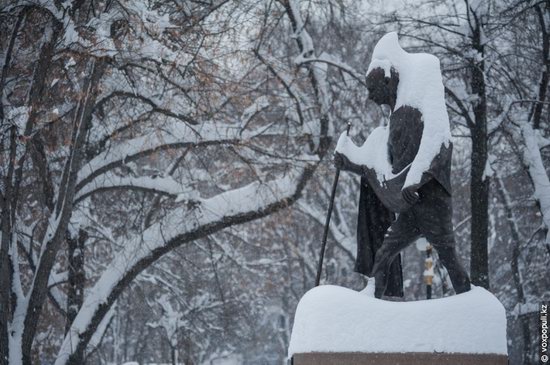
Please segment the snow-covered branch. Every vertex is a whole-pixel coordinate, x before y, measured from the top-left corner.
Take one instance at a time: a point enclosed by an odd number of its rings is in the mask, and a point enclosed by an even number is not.
[[[105,174],[113,169],[156,152],[170,149],[217,145],[246,145],[248,141],[258,138],[268,139],[275,138],[299,138],[309,134],[310,132],[290,134],[284,130],[283,126],[271,126],[268,133],[265,127],[253,130],[243,130],[241,126],[235,126],[212,122],[206,122],[195,128],[183,123],[167,123],[166,130],[120,142],[111,148],[104,151],[85,164],[80,170],[77,188],[79,199],[90,194],[94,190],[110,188],[118,186],[132,186],[138,188],[151,189],[156,182],[137,179],[130,181],[110,175],[106,177],[100,177]],[[166,188],[165,181],[159,179],[154,189],[161,192]],[[170,189],[165,191],[169,194],[174,194],[173,184]],[[279,133],[276,129],[282,129]],[[114,182],[118,179],[118,183]]]
[[[104,316],[128,282],[149,265],[170,250],[185,243],[208,235],[226,227],[259,218],[292,204],[299,196],[307,181],[315,169],[314,165],[296,173],[289,173],[287,176],[263,183],[255,182],[241,188],[221,193],[211,198],[199,200],[199,205],[190,210],[183,208],[176,210],[157,223],[151,226],[140,235],[124,243],[121,251],[115,254],[114,258],[87,296],[60,349],[56,365],[65,365],[72,354],[86,346]]]
[[[317,57],[303,57],[303,54],[301,54],[293,61],[297,64],[316,63],[325,63],[336,68],[341,70],[345,72],[354,78],[358,82],[362,85],[366,87],[365,81],[365,77],[361,75],[361,73],[357,72],[354,68],[330,54],[324,52]]]
[[[526,103],[533,104],[548,104],[546,103],[541,103],[536,100],[524,99],[516,100],[509,102],[500,114],[490,122],[488,124],[488,134],[494,133],[504,122],[509,115],[511,110],[515,105],[520,104],[520,105]]]
[[[544,166],[537,137],[537,133],[528,122],[522,122],[520,126],[523,139],[525,146],[522,151],[523,157],[523,161],[529,173],[534,189],[534,195],[540,206],[540,210],[544,224],[547,230],[546,237],[546,243],[550,243],[550,236],[548,233],[548,229],[550,229],[550,180]]]

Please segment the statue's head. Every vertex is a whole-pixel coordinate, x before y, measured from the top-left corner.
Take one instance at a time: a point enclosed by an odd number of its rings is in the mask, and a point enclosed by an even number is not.
[[[397,96],[397,90],[399,82],[399,75],[395,68],[391,67],[390,72],[390,76],[386,76],[386,71],[380,67],[375,67],[367,74],[366,83],[370,99],[380,105],[386,104],[387,105],[391,105],[395,103]]]

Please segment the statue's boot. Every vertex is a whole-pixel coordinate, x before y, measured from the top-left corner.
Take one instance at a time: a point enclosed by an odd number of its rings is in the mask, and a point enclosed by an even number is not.
[[[401,229],[399,225],[394,222],[387,232],[382,245],[376,253],[373,268],[370,276],[375,278],[375,298],[382,298],[386,290],[390,274],[390,268],[391,264],[395,259],[401,250],[405,248],[411,241],[411,234],[405,230]]]
[[[381,299],[384,294],[385,293],[388,281],[389,273],[389,265],[387,265],[384,268],[375,272],[374,281],[374,296],[379,299]]]

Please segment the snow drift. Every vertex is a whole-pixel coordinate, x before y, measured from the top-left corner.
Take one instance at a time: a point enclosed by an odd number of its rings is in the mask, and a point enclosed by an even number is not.
[[[296,353],[319,352],[366,352],[370,353],[437,352],[475,354],[494,354],[507,355],[505,309],[495,296],[483,288],[473,286],[471,291],[454,296],[438,299],[408,302],[391,302],[369,297],[364,294],[342,287],[327,285],[314,288],[304,295],[298,305],[288,352],[289,357]]]

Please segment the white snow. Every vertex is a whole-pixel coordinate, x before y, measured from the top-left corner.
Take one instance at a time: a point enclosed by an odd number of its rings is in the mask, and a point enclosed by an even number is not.
[[[65,67],[67,69],[68,69],[73,66],[77,64],[76,63],[75,61],[71,56],[70,59],[66,62]]]
[[[478,17],[487,16],[489,13],[489,4],[487,1],[479,0],[470,0],[469,3],[469,11],[473,11],[476,15]]]
[[[521,122],[521,134],[523,138],[525,146],[522,150],[523,160],[523,164],[528,168],[530,177],[534,187],[534,196],[539,203],[544,225],[548,228],[550,224],[550,179],[547,173],[544,165],[535,130],[530,123],[523,121],[525,122]],[[550,235],[546,234],[545,242],[550,244]]]
[[[198,232],[208,226],[253,211],[264,209],[284,199],[289,199],[296,193],[297,183],[301,177],[304,170],[288,172],[284,177],[262,182],[256,181],[242,187],[227,191],[206,199],[200,199],[198,207],[192,211],[188,211],[185,207],[175,210],[162,221],[152,225],[140,235],[131,237],[120,245],[121,247],[95,284],[88,292],[85,300],[61,346],[55,364],[64,365],[73,351],[77,347],[80,336],[87,328],[100,306],[108,301],[113,289],[129,272],[137,267],[142,260],[148,258],[154,251],[159,249],[166,243],[184,233]]]
[[[454,296],[438,299],[408,302],[392,302],[369,297],[353,290],[341,287],[328,285],[315,288],[306,293],[298,305],[288,352],[289,357],[296,353],[319,352],[430,352],[507,354],[505,309],[495,296],[481,287],[472,287],[471,291]]]
[[[390,61],[387,59],[375,59],[373,58],[369,66],[369,68],[367,74],[373,69],[378,68],[380,68],[384,70],[385,77],[391,77],[391,69],[392,65]]]
[[[296,22],[296,33],[292,36],[300,40],[302,48],[302,53],[296,58],[295,63],[299,64],[302,58],[306,58],[314,54],[314,48],[312,38],[306,30],[301,16],[299,4],[297,4],[295,0],[289,0],[289,6],[291,7],[295,22]]]
[[[241,123],[243,127],[246,126],[255,115],[268,107],[269,107],[270,103],[266,95],[262,95],[255,100],[250,106],[245,109],[241,117]]]
[[[392,172],[392,167],[389,161],[388,148],[389,128],[386,126],[375,128],[370,134],[364,143],[361,147],[356,146],[346,132],[342,133],[337,143],[336,151],[346,155],[351,162],[359,165],[363,165],[375,170],[380,181],[388,180],[396,176]]]
[[[424,53],[408,53],[401,48],[398,41],[397,33],[391,32],[382,37],[375,47],[370,65],[367,74],[376,67],[381,67],[388,76],[391,66],[398,72],[400,79],[397,94],[395,110],[406,105],[416,108],[422,113],[424,126],[421,143],[417,154],[412,163],[405,182],[404,187],[419,183],[424,172],[428,170],[433,159],[439,152],[442,145],[448,146],[451,138],[449,121],[444,96],[444,90],[438,57]],[[373,167],[379,176],[383,176],[387,179],[391,178],[391,169],[387,156],[387,146],[381,140],[387,141],[388,135],[388,127],[381,127],[374,130],[361,149],[350,145],[353,143],[344,143],[341,137],[336,151],[345,153],[353,162],[364,160],[369,167]],[[366,153],[373,154],[365,157]],[[371,136],[376,132],[376,137]]]
[[[126,140],[112,146],[104,152],[99,154],[83,166],[80,171],[78,177],[80,183],[89,178],[100,175],[99,170],[109,170],[109,166],[144,153],[149,150],[157,150],[163,147],[183,147],[187,144],[191,145],[196,144],[216,141],[220,142],[243,141],[261,137],[265,138],[282,136],[289,137],[299,137],[304,135],[303,130],[292,133],[285,132],[282,124],[270,128],[270,133],[266,133],[265,127],[242,131],[241,125],[225,125],[211,121],[204,122],[199,126],[191,126],[182,122],[176,121],[163,124],[163,130],[153,133]],[[95,181],[91,189],[103,188],[102,184],[115,185],[117,178],[109,177]],[[177,193],[178,188],[181,193],[181,189],[165,179],[164,186],[170,185],[174,188],[169,193]],[[133,179],[131,185],[139,186],[147,182],[142,179]],[[129,183],[128,179],[123,179],[119,182]],[[156,187],[161,188],[160,182]]]
[[[179,328],[186,324],[184,320],[182,319],[183,315],[180,311],[173,307],[173,306],[170,302],[168,295],[164,294],[156,302],[162,307],[162,317],[156,321],[152,322],[148,322],[147,325],[153,328],[162,327],[164,330],[173,348],[177,347],[178,343],[178,339],[177,334]]]
[[[26,106],[22,106],[18,107],[10,107],[6,108],[7,110],[7,119],[18,128],[20,134],[23,134],[28,120],[29,112],[29,108]]]

